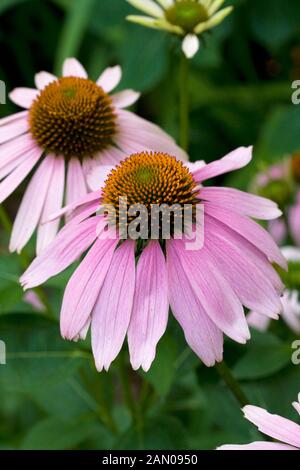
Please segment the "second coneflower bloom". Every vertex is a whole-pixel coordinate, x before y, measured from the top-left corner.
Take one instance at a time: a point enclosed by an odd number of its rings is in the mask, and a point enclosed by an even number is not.
[[[251,148],[240,148],[220,160],[203,166],[186,164],[163,152],[143,152],[132,154],[114,168],[107,169],[108,175],[103,183],[103,170],[95,172],[92,183],[98,182],[99,189],[56,215],[76,207],[76,216],[61,230],[56,239],[31,265],[22,277],[21,282],[26,289],[36,286],[62,271],[85,252],[89,250],[66,287],[61,313],[61,332],[63,337],[72,340],[85,336],[90,325],[91,329],[93,353],[98,370],[107,369],[118,354],[127,334],[131,363],[134,369],[141,367],[147,372],[155,356],[156,346],[167,327],[169,306],[183,330],[188,344],[208,367],[223,359],[223,332],[237,342],[245,343],[250,336],[243,305],[271,318],[277,318],[282,308],[280,300],[283,285],[272,263],[285,267],[285,260],[272,238],[262,227],[250,219],[273,219],[281,214],[276,204],[269,200],[230,188],[214,187],[203,187],[202,183],[211,178],[244,166],[251,160]],[[201,243],[194,244],[191,230],[184,225],[182,236],[177,232],[180,209],[189,208],[195,235],[201,232]],[[163,216],[171,206],[175,210],[169,220],[169,234],[164,229]],[[113,234],[104,227],[114,214],[118,231]],[[139,230],[131,232],[128,227],[136,225],[144,237],[135,236]],[[125,217],[128,230],[126,238],[121,228]],[[161,215],[151,211],[157,205],[163,208]],[[198,219],[197,212],[204,216]],[[154,235],[153,226],[158,228]]]
[[[155,125],[123,109],[133,104],[140,94],[129,89],[115,94],[109,94],[121,81],[121,70],[119,66],[106,69],[96,82],[91,81],[83,67],[76,59],[67,59],[64,63],[62,77],[58,78],[46,72],[37,73],[35,80],[37,89],[17,88],[9,95],[12,101],[26,110],[0,120],[0,204],[8,197],[34,169],[34,173],[26,190],[14,223],[10,243],[10,251],[21,251],[37,228],[37,252],[39,253],[55,238],[59,225],[59,220],[48,221],[50,215],[61,208],[64,200],[67,205],[88,193],[88,176],[94,167],[117,164],[126,154],[144,149],[157,150],[157,145],[165,151],[174,153],[180,159],[186,159],[185,153],[178,148],[172,138]]]

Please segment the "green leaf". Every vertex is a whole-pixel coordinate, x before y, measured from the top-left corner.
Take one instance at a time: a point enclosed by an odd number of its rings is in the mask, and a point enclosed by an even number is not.
[[[66,421],[58,418],[59,417],[51,417],[39,422],[29,430],[22,442],[20,449],[25,450],[55,450],[72,449],[90,437],[93,429],[92,426],[93,422],[83,419]]]
[[[291,350],[290,345],[283,343],[277,338],[269,333],[262,334],[256,331],[253,335],[252,341],[249,343],[248,350],[244,356],[236,363],[233,371],[237,379],[242,380],[251,380],[271,376],[285,367],[291,360]]]
[[[61,339],[59,332],[59,327],[57,323],[34,315],[6,315],[0,316],[0,339],[6,343],[6,365],[0,367],[0,372],[1,382],[6,388],[15,390],[26,391],[35,390],[41,387],[45,388],[65,380],[82,364],[84,353],[77,348],[74,344]]]

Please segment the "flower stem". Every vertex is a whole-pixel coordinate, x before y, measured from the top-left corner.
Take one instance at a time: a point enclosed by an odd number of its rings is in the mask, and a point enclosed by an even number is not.
[[[189,90],[188,83],[189,61],[182,52],[180,61],[179,82],[179,88],[180,110],[180,145],[184,150],[188,151],[189,143]]]
[[[216,369],[219,375],[230,390],[238,402],[240,403],[241,407],[243,407],[250,403],[240,385],[233,375],[231,371],[224,360],[220,363],[216,364]]]
[[[45,293],[41,287],[37,287],[33,289],[41,302],[45,306],[46,312],[48,317],[52,319],[57,319],[55,314],[49,302]],[[12,224],[10,219],[5,209],[1,203],[0,206],[0,221],[6,233],[10,236],[12,229]],[[21,267],[26,270],[30,263],[30,259],[24,251],[19,256]]]

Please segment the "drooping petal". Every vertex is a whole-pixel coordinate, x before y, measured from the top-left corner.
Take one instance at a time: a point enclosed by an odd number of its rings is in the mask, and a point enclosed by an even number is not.
[[[213,0],[210,4],[208,8],[208,12],[210,16],[212,15],[221,7],[225,0]]]
[[[61,312],[60,321],[61,334],[64,338],[72,340],[78,337],[78,336],[86,324],[94,307],[111,262],[115,248],[119,240],[105,239],[97,239],[70,279],[65,289]]]
[[[167,243],[167,257],[168,279],[170,302],[172,312],[184,331],[185,337],[187,342],[191,348],[200,358],[206,366],[212,366],[217,362],[221,362],[223,355],[223,335],[221,331],[210,319],[204,310],[193,290],[189,279],[181,263],[177,253],[172,246],[172,240]]]
[[[19,87],[21,88],[15,88],[9,95],[10,100],[12,101],[19,106],[26,109],[29,109],[34,101],[38,96],[39,95],[39,91],[35,89],[27,88],[23,87],[23,88]]]
[[[182,45],[182,50],[186,57],[190,59],[198,52],[200,46],[200,42],[197,36],[193,34],[187,34],[183,40]]]
[[[188,157],[185,151],[178,147],[173,139],[156,125],[139,117],[128,111],[122,110],[118,110],[118,125],[120,129],[116,141],[119,147],[127,154],[149,150],[168,153],[175,156],[181,160],[188,160]]]
[[[275,414],[271,414],[262,408],[256,406],[248,405],[243,408],[243,411],[246,419],[256,425],[261,432],[275,439],[300,449],[300,425],[297,424],[285,418]]]
[[[100,217],[92,217],[77,225],[68,224],[61,230],[53,242],[37,257],[34,260],[26,271],[21,277],[20,281],[24,288],[27,289],[40,285],[52,277],[61,272],[73,263],[95,240],[97,236],[96,230]]]
[[[5,126],[3,125],[9,124],[25,117],[28,115],[28,111],[26,110],[24,111],[22,111],[0,119],[0,127]]]
[[[228,282],[218,269],[211,256],[209,251],[204,247],[197,251],[190,251],[185,249],[185,241],[181,240],[173,240],[172,246],[179,258],[193,289],[195,294],[206,313],[219,329],[237,342],[244,343],[250,338],[249,330],[241,303]]]
[[[35,83],[38,89],[41,90],[42,90],[51,83],[57,80],[57,77],[54,75],[50,73],[43,71],[38,73],[35,76]]]
[[[37,244],[36,251],[38,256],[54,239],[58,230],[60,220],[48,221],[48,218],[55,212],[59,210],[62,206],[64,192],[65,170],[64,158],[60,156],[55,156],[53,170],[50,182],[49,183],[49,188],[46,197],[40,222],[37,233]]]
[[[250,162],[252,158],[252,147],[241,147],[228,154],[224,157],[211,163],[209,163],[203,168],[193,173],[194,179],[198,182],[202,182],[206,180],[223,174],[229,172],[242,168]]]
[[[275,442],[261,441],[257,441],[252,443],[243,445],[224,445],[218,448],[217,450],[226,451],[230,451],[234,450],[239,451],[247,451],[251,450],[256,451],[263,451],[267,450],[272,451],[288,451],[288,450],[292,451],[297,450],[296,448],[285,444]]]
[[[290,232],[296,244],[300,246],[300,200],[297,205],[296,205],[290,209],[288,215]]]
[[[157,343],[164,333],[167,325],[168,317],[168,292],[166,262],[158,241],[151,241],[143,251],[138,261],[136,277],[136,287],[134,299],[133,309],[128,331],[128,341],[131,365],[135,371],[141,366],[144,371],[148,371],[155,357]]]
[[[70,205],[77,201],[80,201],[82,197],[87,194],[87,190],[86,183],[81,164],[79,160],[75,158],[71,158],[68,164],[67,176],[66,185],[66,205]],[[67,220],[70,220],[73,216],[70,214],[68,214]]]
[[[24,154],[24,162],[18,166],[15,170],[0,183],[0,203],[2,203],[19,185],[26,177],[41,157],[41,152],[39,148],[33,148],[28,152]]]
[[[127,240],[115,251],[112,261],[93,311],[91,328],[93,353],[98,371],[103,369],[108,370],[110,365],[117,356],[120,351],[126,335],[130,320],[132,310],[135,285],[135,260],[134,256],[135,244],[133,241]]]
[[[2,144],[18,137],[27,132],[28,132],[29,128],[28,120],[27,117],[27,113],[25,116],[19,119],[10,122],[0,127],[0,144]]]
[[[41,163],[37,170],[35,172],[28,186],[24,195],[15,220],[13,226],[9,248],[11,252],[17,251],[19,253],[27,243],[31,237],[39,222],[48,190],[54,166],[55,156],[48,155]]]
[[[202,187],[199,196],[202,200],[210,201],[234,212],[258,219],[265,220],[275,219],[283,214],[279,209],[276,203],[268,199],[241,191],[233,188],[225,187]]]
[[[232,12],[233,8],[232,6],[228,6],[228,7],[222,9],[215,14],[208,20],[206,22],[202,22],[197,25],[194,30],[195,34],[200,34],[218,25],[219,24]]]
[[[113,95],[111,95],[111,98],[115,107],[122,109],[128,107],[132,105],[139,99],[140,95],[140,93],[133,90],[127,89],[129,90],[124,90]]]
[[[300,416],[300,392],[298,396],[298,400],[297,402],[293,402],[293,406]]]
[[[184,34],[184,31],[180,26],[174,25],[170,23],[166,20],[162,18],[152,18],[147,16],[139,15],[130,15],[126,16],[127,20],[140,25],[155,29],[159,29],[163,30],[177,34],[182,35]]]
[[[63,68],[63,76],[70,76],[82,78],[88,79],[88,75],[86,71],[82,65],[77,59],[73,58],[69,58],[64,61]]]
[[[97,84],[107,93],[111,92],[120,82],[122,77],[122,70],[120,66],[113,66],[115,67],[110,67],[104,70],[100,76],[97,81]]]
[[[299,296],[298,291],[294,290],[292,291],[286,290],[281,300],[283,305],[282,317],[291,330],[297,334],[300,334],[300,307]]]
[[[268,328],[270,324],[270,318],[264,315],[262,315],[253,311],[251,311],[247,316],[247,321],[249,326],[259,331],[263,332],[267,331]]]
[[[287,227],[285,222],[282,217],[274,220],[270,220],[268,224],[268,231],[271,235],[277,244],[280,245],[283,243],[287,235]]]
[[[93,191],[103,188],[104,183],[107,178],[107,177],[114,167],[115,166],[107,165],[99,165],[98,167],[94,168],[94,170],[87,175],[87,181],[89,188]]]
[[[1,179],[8,175],[12,171],[21,163],[23,163],[26,158],[24,155],[28,154],[29,151],[36,147],[36,145],[29,133],[17,137],[13,140],[1,145],[0,150],[0,177]]]

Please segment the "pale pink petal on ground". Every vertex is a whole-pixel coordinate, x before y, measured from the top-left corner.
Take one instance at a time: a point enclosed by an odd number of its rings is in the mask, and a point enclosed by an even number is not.
[[[258,219],[267,220],[274,219],[280,217],[282,213],[279,209],[276,203],[270,200],[232,188],[226,187],[202,187],[198,197],[203,200],[210,201],[220,206],[237,213]]]
[[[35,83],[38,89],[41,90],[42,90],[51,83],[57,80],[57,77],[52,74],[51,74],[47,72],[43,71],[38,73],[35,75]]]
[[[183,267],[176,251],[172,245],[172,241],[167,241],[167,259],[168,279],[170,302],[172,312],[184,331],[185,337],[187,342],[191,348],[199,357],[205,365],[209,367],[215,365],[216,361],[221,363],[223,356],[223,335],[221,331],[210,319],[204,310],[193,290],[191,286],[190,281]]]
[[[25,108],[25,109],[29,109],[34,101],[38,96],[39,95],[39,91],[35,89],[28,88],[22,87],[24,88],[16,88],[11,92],[9,93],[9,97],[11,101],[12,101],[19,106]]]
[[[46,310],[45,306],[41,301],[35,291],[27,291],[24,295],[23,300],[30,305],[36,310],[42,312]]]
[[[205,247],[197,251],[189,251],[185,249],[185,241],[181,240],[173,240],[172,245],[178,256],[194,291],[195,294],[206,313],[215,324],[221,330],[228,336],[237,342],[244,343],[250,338],[250,333],[241,302],[236,295],[228,282],[218,269],[216,265]]]
[[[276,284],[278,277],[272,266],[264,256],[253,246],[239,235],[206,214],[205,223],[205,244],[218,268],[227,279],[241,301],[246,307],[259,313],[277,319],[279,314],[282,310],[282,306],[278,290],[280,286]]]
[[[149,150],[161,152],[165,152],[177,157],[178,159],[186,161],[188,157],[185,151],[178,146],[173,138],[166,133],[158,126],[128,111],[120,110],[117,113],[118,119],[119,133],[116,140],[120,148],[126,153],[132,153],[145,150]]]
[[[289,224],[290,231],[293,238],[293,239],[298,246],[300,246],[300,203],[298,202],[299,203],[290,209],[288,214]]]
[[[286,290],[281,300],[283,305],[282,317],[291,330],[296,334],[300,334],[300,310],[299,295],[298,291],[294,290],[292,291]]]
[[[27,115],[15,121],[13,121],[7,124],[0,127],[0,144],[2,144],[18,137],[27,132],[28,132],[29,128],[28,120]]]
[[[60,323],[61,333],[64,338],[72,340],[76,338],[82,330],[87,322],[94,307],[111,262],[118,240],[106,239],[108,240],[97,239],[70,279],[65,289],[61,312]]]
[[[64,191],[65,171],[65,166],[64,157],[58,156],[54,156],[54,167],[44,205],[37,233],[37,242],[36,251],[38,255],[53,241],[58,231],[60,220],[48,221],[48,219],[53,213],[58,211],[62,207]]]
[[[282,217],[277,219],[269,221],[268,226],[268,230],[272,237],[273,237],[275,241],[278,245],[282,244],[285,239],[287,235],[287,229],[286,224],[283,218]]]
[[[273,442],[263,441],[257,441],[252,443],[243,445],[224,445],[218,448],[217,450],[226,451],[253,451],[286,451],[299,450],[294,447],[285,444]]]
[[[111,95],[111,98],[113,103],[116,108],[124,108],[128,107],[132,105],[139,99],[140,95],[140,93],[133,90],[127,89],[129,90],[124,90],[115,94]]]
[[[39,222],[48,190],[53,170],[55,157],[50,155],[48,155],[41,163],[35,172],[26,190],[19,208],[14,222],[9,246],[9,250],[12,252],[16,251],[20,253],[22,249],[27,243],[31,237]]]
[[[26,110],[24,111],[22,111],[0,119],[0,127],[7,124],[18,121],[18,120],[23,118],[27,116],[28,115],[28,111]]]
[[[249,218],[227,209],[209,202],[205,204],[205,209],[206,213],[222,222],[246,239],[266,255],[271,262],[275,262],[280,266],[286,269],[287,267],[286,261],[280,250],[268,232],[260,225]]]
[[[82,65],[77,59],[73,58],[69,58],[64,61],[63,68],[63,76],[69,76],[83,78],[87,79],[88,75],[86,71]]]
[[[252,160],[252,155],[253,147],[240,147],[228,154],[224,157],[220,159],[213,162],[207,164],[205,167],[195,171],[193,174],[194,178],[197,182],[202,182],[206,180],[223,174],[229,172],[242,168],[248,164]]]
[[[71,158],[68,164],[67,176],[66,185],[66,205],[69,205],[81,200],[81,198],[87,194],[87,190],[85,178],[80,161],[76,157]],[[66,220],[69,220],[73,216],[69,213]]]
[[[16,138],[13,140],[1,145],[0,150],[0,177],[1,179],[5,177],[21,163],[23,163],[26,158],[25,154],[29,151],[37,147],[35,143],[30,136],[29,133]]]
[[[138,261],[136,277],[136,286],[133,309],[128,331],[128,341],[130,356],[130,361],[134,371],[141,367],[144,371],[148,371],[155,357],[157,343],[163,335],[167,327],[168,315],[168,291],[166,261],[158,241],[151,241],[143,251]]]
[[[97,84],[107,93],[111,92],[120,82],[122,77],[122,72],[121,67],[117,65],[118,66],[110,67],[105,69],[100,76],[97,81]]]
[[[300,416],[300,392],[298,396],[298,400],[297,402],[293,402],[293,406]]]
[[[300,426],[292,421],[278,415],[272,414],[268,412],[262,408],[256,406],[248,405],[243,408],[243,411],[246,419],[256,425],[261,432],[273,438],[282,442],[296,447],[300,449]]]
[[[95,168],[88,174],[87,175],[87,183],[89,187],[92,191],[95,191],[99,189],[103,189],[103,185],[114,166],[108,165],[102,165]]]
[[[98,372],[103,369],[108,370],[112,362],[116,358],[120,351],[126,335],[130,320],[132,310],[135,285],[135,242],[127,240],[115,251],[111,264],[92,314],[92,347],[96,365]]]
[[[100,219],[99,217],[92,217],[77,225],[69,224],[64,227],[59,233],[53,242],[37,257],[34,260],[26,271],[22,276],[20,280],[21,284],[27,289],[42,284],[50,278],[63,271],[75,261],[95,240],[97,236],[96,229]]]
[[[263,332],[267,331],[268,328],[270,324],[270,318],[264,315],[262,315],[253,311],[251,311],[247,316],[247,321],[249,326],[259,331]]]
[[[0,203],[2,203],[20,184],[26,177],[30,172],[41,157],[41,152],[39,148],[34,148],[24,155],[24,162],[18,166],[15,170],[0,183]]]

